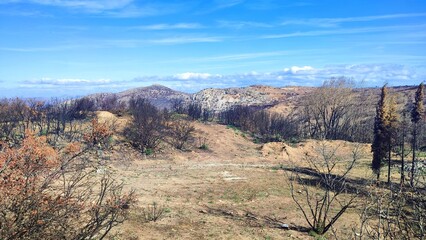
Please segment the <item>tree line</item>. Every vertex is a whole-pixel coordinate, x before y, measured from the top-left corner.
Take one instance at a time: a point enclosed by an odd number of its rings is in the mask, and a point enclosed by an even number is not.
[[[400,156],[401,164],[401,168],[400,173],[401,177],[400,183],[404,184],[406,168],[405,159],[408,155],[406,149],[407,141],[410,146],[411,154],[410,185],[414,184],[416,168],[416,163],[418,159],[417,153],[419,142],[418,138],[422,131],[423,121],[425,117],[424,104],[424,86],[422,82],[417,88],[413,101],[399,111],[394,97],[389,95],[386,85],[381,88],[381,92],[379,100],[377,104],[374,126],[374,138],[372,144],[372,150],[373,154],[372,167],[377,176],[378,181],[380,177],[380,171],[383,165],[387,162],[388,168],[388,177],[387,182],[390,183],[391,179],[391,174],[392,158],[395,153]]]

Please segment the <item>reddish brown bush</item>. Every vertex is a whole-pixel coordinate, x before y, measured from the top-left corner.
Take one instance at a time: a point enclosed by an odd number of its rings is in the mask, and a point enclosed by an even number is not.
[[[90,128],[90,132],[84,135],[84,139],[88,144],[95,145],[99,145],[103,146],[107,145],[109,138],[113,135],[112,126],[111,126],[105,122],[103,123],[99,122],[98,118],[95,118],[91,120]]]
[[[121,194],[122,187],[120,184],[116,184],[108,172],[98,174],[98,167],[85,156],[84,151],[80,151],[76,146],[69,147],[67,153],[63,155],[48,145],[44,137],[36,137],[28,131],[20,147],[8,148],[0,152],[0,239],[90,239],[95,238],[102,239],[109,233],[112,228],[126,219],[127,210],[134,201],[134,193]]]

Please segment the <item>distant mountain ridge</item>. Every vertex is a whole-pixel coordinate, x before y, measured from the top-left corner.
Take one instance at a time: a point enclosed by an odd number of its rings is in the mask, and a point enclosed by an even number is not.
[[[179,100],[186,104],[192,103],[196,103],[201,105],[203,109],[207,109],[210,111],[218,112],[226,110],[235,105],[241,105],[267,107],[274,109],[281,112],[287,113],[300,104],[300,100],[307,94],[313,91],[316,87],[301,87],[297,86],[279,87],[274,87],[261,85],[257,85],[245,87],[223,88],[210,88],[202,90],[196,93],[190,94],[174,90],[170,88],[160,85],[151,85],[151,86],[135,88],[117,93],[99,93],[85,96],[95,101],[98,106],[109,98],[115,98],[118,102],[127,103],[130,99],[139,97],[149,100],[155,106],[159,108],[171,108],[174,101]],[[405,95],[405,99],[409,99],[408,95],[412,94],[416,88],[415,86],[397,86],[389,88],[394,92]],[[357,88],[354,92],[363,92],[369,95],[375,95],[379,94],[380,88]]]
[[[200,104],[203,109],[208,109],[211,111],[219,112],[228,109],[232,106],[237,105],[260,106],[273,106],[281,102],[286,102],[299,97],[312,89],[308,87],[285,87],[281,88],[259,85],[245,87],[223,88],[225,89],[213,88],[205,89],[193,94],[184,93],[161,85],[151,85],[151,86],[135,88],[117,93],[99,93],[86,96],[88,98],[94,100],[97,105],[109,98],[116,98],[117,101],[127,103],[130,99],[139,97],[149,100],[155,106],[159,108],[171,108],[174,100],[180,100],[187,104],[191,102]]]
[[[124,91],[117,93],[100,93],[88,95],[87,97],[95,101],[95,103],[99,103],[109,98],[116,98],[118,102],[128,103],[129,100],[133,98],[143,98],[148,100],[155,106],[159,108],[171,108],[174,99],[180,99],[184,101],[189,101],[191,96],[191,95],[183,92],[177,91],[161,85],[151,85],[151,86],[135,88]]]

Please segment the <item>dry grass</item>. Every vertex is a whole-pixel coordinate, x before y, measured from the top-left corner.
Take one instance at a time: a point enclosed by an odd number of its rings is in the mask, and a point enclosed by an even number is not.
[[[155,202],[167,209],[162,218],[155,222],[145,222],[136,208],[132,213],[132,218],[118,229],[118,239],[307,239],[308,233],[294,230],[285,230],[262,223],[246,220],[245,214],[250,213],[262,220],[267,216],[291,225],[306,227],[304,220],[290,196],[288,174],[278,166],[290,166],[294,164],[302,164],[305,151],[312,155],[321,144],[316,141],[308,141],[294,145],[289,145],[281,143],[255,144],[245,135],[221,125],[196,123],[196,137],[204,137],[209,147],[207,151],[193,147],[191,151],[181,151],[165,148],[158,154],[147,158],[119,141],[108,157],[113,168],[126,184],[126,188],[134,188],[139,195],[138,209]],[[346,234],[350,234],[357,214],[355,209],[350,209],[335,226]],[[369,177],[369,147],[363,144],[362,149],[366,151],[365,158],[360,161],[351,177],[358,178]],[[355,144],[339,141],[327,142],[332,146],[340,146],[342,156],[350,153]],[[234,214],[214,214],[207,209],[220,209]]]

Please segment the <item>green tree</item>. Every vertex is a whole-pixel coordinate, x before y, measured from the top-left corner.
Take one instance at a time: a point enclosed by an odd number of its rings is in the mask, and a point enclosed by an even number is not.
[[[415,94],[415,100],[414,105],[411,112],[411,120],[413,124],[413,129],[412,150],[412,159],[411,176],[410,183],[413,187],[414,181],[415,162],[416,158],[417,143],[418,125],[421,120],[422,120],[424,113],[423,98],[424,100],[424,84],[420,83]]]

